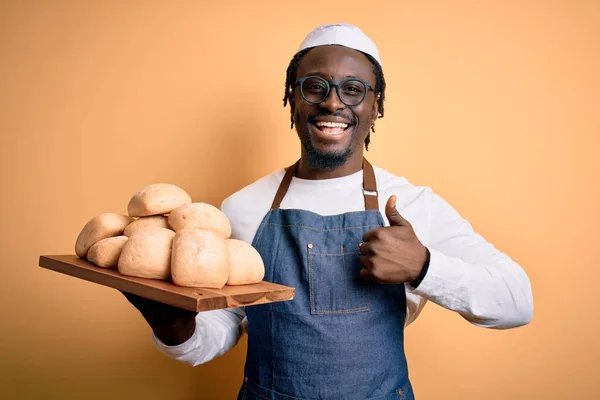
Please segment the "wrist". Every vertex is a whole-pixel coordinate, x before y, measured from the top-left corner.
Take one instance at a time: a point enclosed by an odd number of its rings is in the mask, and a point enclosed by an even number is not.
[[[419,272],[415,278],[411,281],[409,283],[412,287],[416,289],[418,287],[425,277],[429,268],[430,261],[430,257],[431,255],[429,249],[426,247],[424,247],[426,252],[425,260],[420,269]]]
[[[173,323],[168,326],[161,326],[153,327],[153,331],[156,337],[167,346],[175,346],[184,343],[192,337],[196,328],[195,318],[187,319],[188,318],[174,321]]]

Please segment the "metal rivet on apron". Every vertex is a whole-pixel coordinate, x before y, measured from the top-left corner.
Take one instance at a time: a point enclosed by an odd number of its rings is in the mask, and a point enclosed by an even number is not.
[[[244,381],[247,382],[248,381],[248,377],[244,377]]]
[[[312,249],[313,248],[313,244],[311,243],[309,243],[308,246],[309,249]]]

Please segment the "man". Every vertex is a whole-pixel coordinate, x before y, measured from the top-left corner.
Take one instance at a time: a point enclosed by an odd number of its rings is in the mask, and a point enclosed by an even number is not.
[[[386,87],[376,46],[359,28],[346,24],[320,26],[308,35],[288,67],[284,105],[290,104],[292,127],[296,127],[301,146],[300,162],[261,179],[224,200],[222,209],[232,223],[233,237],[252,243],[265,261],[265,280],[296,287],[295,300],[236,309],[194,313],[128,295],[152,327],[157,348],[173,358],[193,366],[210,361],[236,345],[244,326],[249,333],[244,382],[239,399],[413,399],[405,358],[403,329],[417,317],[428,299],[461,315],[472,324],[489,328],[511,328],[529,323],[532,313],[532,296],[528,277],[520,266],[483,239],[455,210],[429,188],[412,186],[407,180],[370,165],[363,157],[377,118],[382,116]]]

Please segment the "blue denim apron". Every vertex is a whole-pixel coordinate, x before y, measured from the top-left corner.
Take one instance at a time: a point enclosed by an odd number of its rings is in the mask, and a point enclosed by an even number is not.
[[[296,291],[295,300],[248,307],[246,311],[248,319],[248,346],[244,382],[239,394],[238,400],[341,399],[345,400],[386,399],[413,399],[414,395],[409,381],[404,349],[403,329],[406,313],[406,301],[404,285],[384,285],[363,281],[358,274],[361,268],[359,246],[365,231],[385,225],[378,207],[376,182],[372,166],[364,159],[363,169],[364,181],[365,211],[326,216],[299,209],[280,209],[279,206],[288,189],[298,163],[288,168],[271,208],[264,218],[255,235],[253,246],[260,252],[265,264],[265,280],[294,287]]]

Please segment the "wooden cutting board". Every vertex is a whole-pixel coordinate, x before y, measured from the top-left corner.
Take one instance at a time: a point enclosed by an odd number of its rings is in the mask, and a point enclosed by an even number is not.
[[[294,288],[264,281],[252,285],[225,286],[221,289],[190,288],[178,286],[169,281],[165,281],[131,277],[120,274],[116,269],[107,269],[99,267],[74,255],[42,255],[39,260],[39,266],[51,270],[106,286],[185,309],[198,312],[233,307],[239,307],[283,301],[292,300],[295,294]]]

